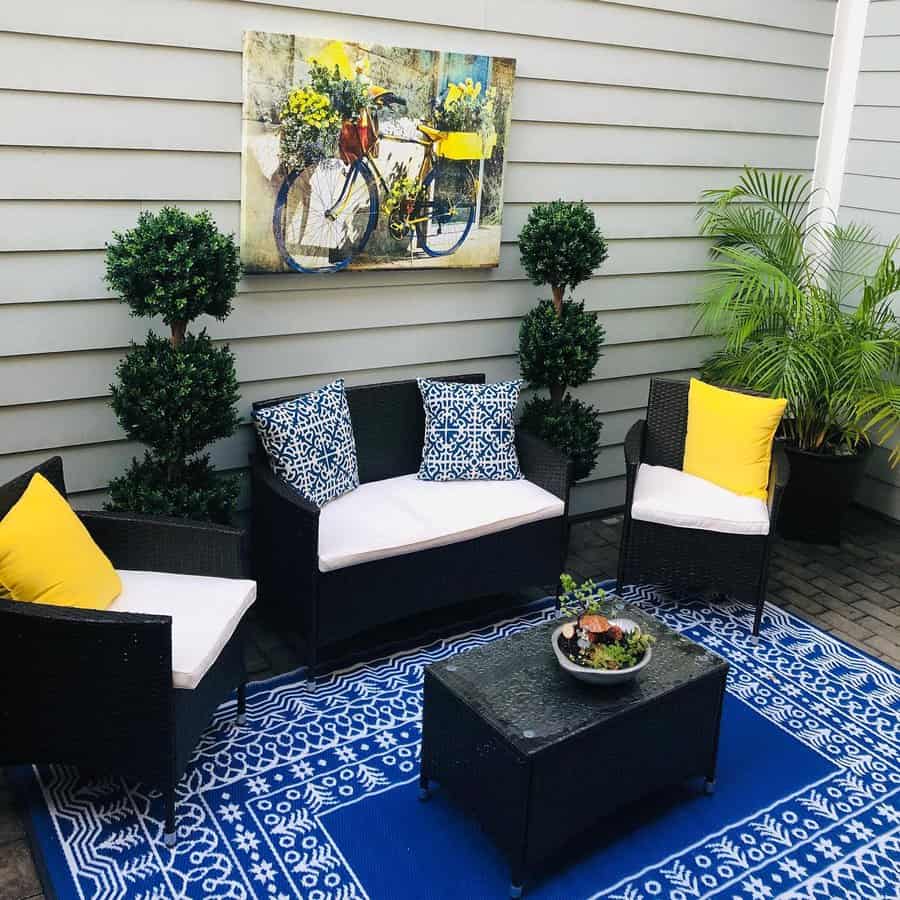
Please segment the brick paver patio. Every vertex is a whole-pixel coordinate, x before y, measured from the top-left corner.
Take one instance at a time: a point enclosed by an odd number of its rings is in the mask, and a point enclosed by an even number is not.
[[[841,548],[777,541],[770,571],[769,600],[896,667],[900,667],[900,526],[856,507],[851,511]],[[36,900],[43,897],[22,825],[4,781],[0,780],[0,899],[5,900]],[[621,516],[585,521],[573,526],[567,570],[576,577],[602,579],[615,577]],[[253,678],[262,678],[297,667],[297,659],[277,635],[257,626],[248,649],[248,666]]]

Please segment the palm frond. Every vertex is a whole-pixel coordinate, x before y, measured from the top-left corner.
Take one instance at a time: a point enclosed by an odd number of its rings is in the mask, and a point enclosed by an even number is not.
[[[788,399],[787,435],[802,448],[819,449],[825,446],[850,448],[867,439],[863,429],[875,427],[886,440],[900,428],[900,390],[890,374],[900,377],[900,328],[892,301],[900,289],[900,274],[893,258],[900,249],[900,237],[884,249],[874,244],[872,231],[864,225],[838,224],[825,208],[816,208],[816,193],[806,177],[747,168],[733,187],[703,194],[708,205],[701,215],[701,233],[713,239],[709,286],[700,299],[700,325],[725,339],[723,347],[703,363],[703,375],[714,382],[741,385]],[[895,450],[891,460],[900,462],[900,450]]]
[[[839,303],[844,303],[855,293],[861,290],[867,278],[872,276],[879,253],[872,230],[867,226],[851,223],[847,225],[837,225],[824,230],[824,240],[825,246],[823,254],[827,260],[825,275],[827,287],[837,298]]]
[[[900,384],[889,381],[881,381],[872,392],[863,397],[859,405],[860,418],[864,420],[864,428],[875,432],[877,444],[886,444],[900,432]],[[900,460],[900,441],[892,449],[890,459],[891,465],[896,465]]]

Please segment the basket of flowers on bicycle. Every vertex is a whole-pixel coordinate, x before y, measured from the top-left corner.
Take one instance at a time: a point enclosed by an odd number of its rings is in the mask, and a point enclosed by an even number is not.
[[[366,81],[350,63],[342,44],[333,41],[317,58],[309,58],[308,82],[292,88],[283,99],[279,111],[279,157],[286,171],[296,171],[330,158],[340,157],[347,164],[365,154],[377,155],[377,117],[369,107],[370,98]]]
[[[471,77],[457,83],[450,82],[443,98],[435,107],[432,118],[430,135],[436,138],[435,155],[450,160],[474,160],[489,159],[492,155],[498,139],[494,122],[496,89],[493,85],[483,92],[481,82],[474,82]]]

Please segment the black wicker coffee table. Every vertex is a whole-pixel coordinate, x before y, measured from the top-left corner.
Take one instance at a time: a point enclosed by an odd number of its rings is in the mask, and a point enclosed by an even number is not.
[[[550,644],[550,634],[558,622],[544,624],[432,665],[425,669],[421,781],[421,798],[427,798],[432,779],[475,818],[510,861],[512,897],[519,897],[530,871],[605,816],[651,792],[694,776],[704,776],[707,792],[713,790],[722,705],[728,666],[724,660],[630,607],[625,614],[657,637],[651,662],[634,682],[616,687],[587,686],[559,669]],[[591,772],[602,778],[604,787],[590,804],[572,803],[573,792]]]

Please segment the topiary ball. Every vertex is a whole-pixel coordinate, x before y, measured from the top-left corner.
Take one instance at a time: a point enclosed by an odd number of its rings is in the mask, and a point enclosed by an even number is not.
[[[227,346],[216,347],[204,330],[198,335],[188,334],[178,347],[151,331],[143,345],[133,345],[116,370],[118,384],[111,385],[111,405],[129,438],[149,445],[159,458],[170,459],[193,456],[211,442],[231,435],[239,423],[237,409],[239,389],[232,353]]]
[[[590,380],[600,355],[600,348],[605,339],[605,331],[598,321],[596,312],[585,311],[583,301],[565,300],[558,317],[551,300],[544,299],[526,315],[521,324],[519,334],[519,359],[522,376],[531,388],[559,386],[563,391],[566,386],[578,386]]]
[[[127,511],[229,524],[239,490],[239,479],[235,476],[217,476],[207,455],[190,460],[162,461],[146,453],[143,460],[134,459],[125,474],[112,480],[109,486],[110,499],[105,505],[106,510]]]
[[[115,231],[106,251],[106,282],[131,309],[133,315],[146,316],[159,315],[167,325],[190,321],[205,313],[222,321],[229,313],[241,271],[238,252],[233,236],[221,234],[207,210],[192,215],[176,207],[165,207],[158,212],[142,211],[135,228],[121,233]]]
[[[519,235],[519,246],[521,262],[529,278],[537,285],[548,284],[562,289],[572,288],[592,276],[593,272],[608,256],[606,241],[597,227],[592,210],[582,202],[571,202],[557,200],[549,203],[540,203],[533,207]]]
[[[591,406],[567,394],[559,406],[555,406],[549,398],[535,395],[526,403],[519,423],[520,427],[537,435],[570,457],[573,461],[575,481],[586,478],[595,467],[599,451],[599,443],[602,426],[599,413]]]

